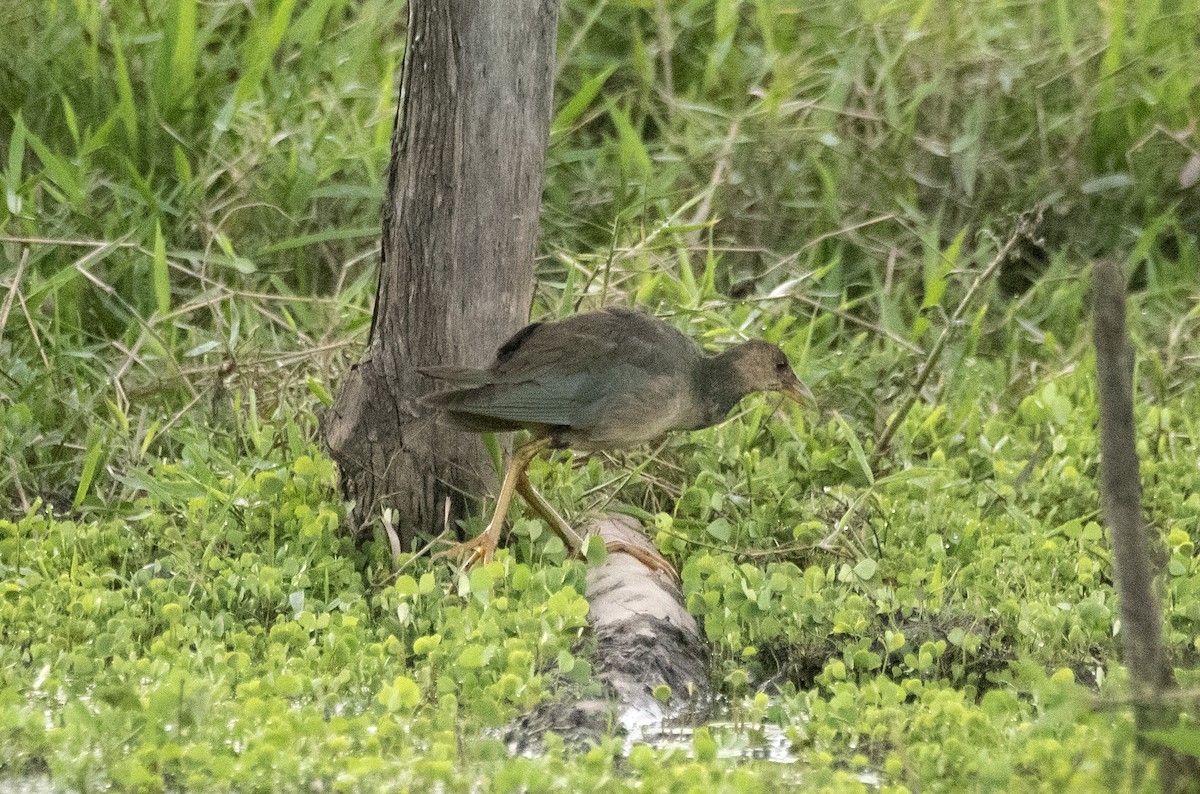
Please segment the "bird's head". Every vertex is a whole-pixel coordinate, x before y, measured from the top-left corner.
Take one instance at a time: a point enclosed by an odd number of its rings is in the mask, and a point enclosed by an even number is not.
[[[752,340],[732,347],[725,355],[732,357],[735,376],[744,392],[767,391],[777,392],[802,405],[815,405],[815,399],[805,384],[796,376],[786,355],[778,346],[759,340]]]

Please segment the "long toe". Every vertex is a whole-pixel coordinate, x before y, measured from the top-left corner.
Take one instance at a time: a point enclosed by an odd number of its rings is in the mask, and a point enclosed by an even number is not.
[[[487,531],[476,538],[456,544],[433,555],[434,560],[443,558],[461,561],[462,570],[468,570],[477,563],[487,564],[493,560],[498,540]]]
[[[665,574],[671,581],[677,585],[681,583],[679,575],[671,565],[659,554],[638,546],[629,544],[618,540],[606,542],[606,548],[609,553],[624,553],[636,559],[652,571],[659,571]]]

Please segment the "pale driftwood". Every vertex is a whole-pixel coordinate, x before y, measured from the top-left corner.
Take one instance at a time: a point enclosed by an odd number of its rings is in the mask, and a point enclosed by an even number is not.
[[[344,497],[354,502],[353,523],[359,528],[383,507],[396,508],[395,526],[402,546],[409,550],[418,534],[435,534],[464,513],[464,494],[487,493],[495,478],[484,447],[475,436],[438,425],[418,400],[432,385],[415,371],[418,366],[447,364],[484,366],[494,355],[496,343],[526,323],[532,295],[534,258],[545,151],[550,120],[558,2],[551,0],[410,0],[408,38],[383,218],[382,260],[371,334],[364,359],[348,374],[333,406],[322,419],[322,432],[339,469]]]
[[[519,752],[537,747],[545,731],[552,730],[579,746],[613,733],[637,734],[640,730],[683,715],[700,722],[706,718],[709,689],[709,648],[695,619],[687,612],[673,569],[641,531],[638,521],[627,516],[609,515],[594,520],[587,528],[588,535],[598,535],[613,547],[605,563],[588,571],[587,597],[590,605],[589,619],[596,641],[594,664],[597,677],[605,686],[609,699],[575,700],[543,705],[511,726],[508,732],[509,745]],[[652,693],[663,683],[671,688],[671,698],[663,704]],[[615,549],[630,548],[635,554]]]
[[[630,554],[613,550],[604,564],[588,571],[588,596],[591,607],[589,616],[598,644],[596,669],[617,695],[622,709],[640,712],[656,720],[696,705],[697,696],[706,694],[709,669],[708,649],[698,624],[684,606],[682,593],[675,577],[664,572],[671,567],[642,532],[636,519],[616,515],[597,520],[589,528],[589,534],[597,534],[607,542],[633,547],[662,563],[653,568]],[[664,707],[651,692],[660,683],[670,686],[673,697]]]

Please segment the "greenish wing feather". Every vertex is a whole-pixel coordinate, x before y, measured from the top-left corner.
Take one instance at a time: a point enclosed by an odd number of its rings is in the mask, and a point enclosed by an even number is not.
[[[508,382],[542,378],[551,373],[563,375],[586,371],[602,378],[605,372],[623,364],[649,370],[665,367],[698,354],[695,343],[672,327],[644,313],[626,309],[612,308],[541,325],[521,333],[518,344],[503,351],[505,355],[494,363],[491,369],[496,382]]]
[[[584,429],[593,425],[603,416],[605,403],[614,392],[637,391],[650,376],[655,359],[643,341],[630,341],[621,347],[621,355],[615,355],[606,347],[607,355],[592,356],[585,350],[569,357],[557,357],[553,362],[542,360],[538,366],[526,361],[518,372],[504,372],[485,385],[449,393],[443,404],[449,410],[510,422],[560,426]]]
[[[581,406],[587,402],[587,386],[591,379],[589,373],[581,371],[566,376],[491,383],[474,388],[459,390],[438,395],[440,405],[449,411],[517,423],[563,426],[571,426],[577,420]]]
[[[506,344],[481,383],[454,368],[437,368],[455,376],[442,378],[465,387],[432,395],[426,400],[466,419],[473,416],[515,424],[562,426],[587,429],[603,417],[605,403],[615,394],[640,390],[651,377],[670,373],[675,368],[687,366],[700,352],[693,342],[673,328],[640,312],[612,309],[525,328]]]
[[[431,366],[427,367],[418,367],[417,371],[422,375],[430,379],[454,384],[460,387],[474,385],[480,385],[488,382],[490,375],[488,370],[467,367],[453,366]]]

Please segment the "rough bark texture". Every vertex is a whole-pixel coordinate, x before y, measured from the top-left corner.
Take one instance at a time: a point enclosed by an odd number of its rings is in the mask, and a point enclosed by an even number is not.
[[[1155,692],[1169,685],[1173,676],[1161,642],[1162,613],[1155,592],[1149,550],[1150,541],[1140,502],[1141,492],[1133,410],[1132,359],[1126,338],[1124,276],[1117,262],[1107,261],[1096,264],[1094,271],[1095,321],[1094,329],[1099,387],[1102,489],[1104,512],[1113,548],[1117,588],[1120,599],[1124,656],[1134,683]]]
[[[1139,731],[1171,728],[1179,718],[1179,705],[1159,696],[1174,685],[1173,669],[1162,642],[1162,611],[1154,589],[1155,570],[1150,557],[1152,537],[1142,511],[1139,461],[1137,457],[1132,385],[1133,357],[1127,341],[1125,279],[1120,263],[1105,260],[1095,265],[1093,276],[1094,308],[1094,341],[1096,349],[1100,412],[1102,494],[1105,518],[1113,551],[1116,587],[1120,605],[1122,648],[1136,699],[1135,716]],[[1160,753],[1164,790],[1183,791],[1195,772],[1195,761],[1165,750]]]
[[[395,507],[401,543],[407,550],[416,535],[441,530],[448,502],[452,522],[466,506],[463,494],[479,496],[495,482],[491,464],[478,437],[441,425],[416,401],[432,386],[414,370],[417,366],[443,364],[484,366],[493,356],[496,345],[526,322],[533,288],[533,259],[550,116],[558,4],[552,0],[410,0],[408,38],[383,219],[382,261],[371,333],[364,359],[349,373],[323,423],[323,435],[339,467],[344,496],[355,503],[352,519],[359,529],[384,507]]]
[[[641,531],[636,520],[626,516],[608,515],[592,521],[587,534],[637,549],[661,562],[654,568],[626,553],[611,550],[604,565],[588,570],[587,598],[590,605],[589,620],[596,638],[595,671],[607,691],[608,699],[569,700],[542,705],[509,727],[505,735],[513,752],[533,752],[539,748],[545,732],[551,729],[575,747],[598,742],[601,737],[622,731],[633,740],[667,720],[685,718],[693,725],[704,721],[708,716],[709,650],[700,627],[686,609],[677,581],[666,572],[671,567]],[[661,703],[652,695],[654,687],[667,683],[673,693],[668,703]]]

